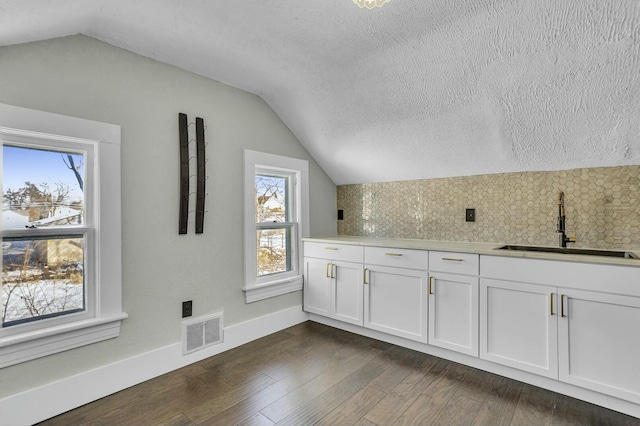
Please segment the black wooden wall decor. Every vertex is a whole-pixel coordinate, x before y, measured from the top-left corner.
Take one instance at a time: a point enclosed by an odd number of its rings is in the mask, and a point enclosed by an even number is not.
[[[195,231],[197,235],[203,233],[205,206],[205,200],[206,194],[205,190],[206,172],[205,146],[204,127],[204,120],[198,116],[196,119],[196,142],[197,164],[197,176],[196,211],[196,220]]]
[[[205,208],[206,190],[205,185],[207,177],[206,174],[205,129],[204,120],[196,116],[195,129],[196,136],[195,157],[189,156],[193,149],[190,143],[195,141],[189,139],[189,128],[192,123],[188,123],[188,119],[187,115],[183,113],[178,113],[179,129],[180,164],[179,217],[179,234],[187,234],[188,230],[188,222],[190,202],[191,198],[190,187],[190,180],[192,176],[196,177],[195,210],[196,215],[195,228],[196,234],[203,234]],[[191,161],[194,157],[196,161],[196,174],[190,175]]]
[[[187,115],[179,112],[179,135],[180,161],[179,210],[179,234],[187,234],[187,230],[189,207],[189,147],[188,130]]]

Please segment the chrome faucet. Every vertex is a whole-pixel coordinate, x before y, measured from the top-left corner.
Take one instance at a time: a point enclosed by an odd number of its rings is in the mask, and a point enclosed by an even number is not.
[[[559,237],[559,243],[560,247],[567,247],[567,243],[576,243],[576,237],[575,230],[573,237],[566,237],[566,220],[565,211],[564,196],[564,192],[560,191],[557,203],[559,207],[558,206],[558,211],[557,228],[556,232],[560,234]]]

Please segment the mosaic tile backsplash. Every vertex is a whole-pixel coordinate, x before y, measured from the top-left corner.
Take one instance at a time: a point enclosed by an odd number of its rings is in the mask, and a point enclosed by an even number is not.
[[[571,236],[575,230],[578,238],[573,247],[640,249],[640,166],[602,167],[546,172],[526,172],[337,186],[337,206],[344,211],[344,220],[338,220],[338,234],[343,235],[454,241],[487,242],[534,245],[559,245],[556,230],[559,192],[564,190],[565,196],[567,234]],[[465,222],[465,211],[468,207],[476,209],[476,222]]]

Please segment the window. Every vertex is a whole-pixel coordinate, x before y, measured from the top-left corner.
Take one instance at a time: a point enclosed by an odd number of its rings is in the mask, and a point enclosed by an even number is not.
[[[0,130],[3,210],[0,227],[2,234],[2,278],[0,304],[0,367],[118,336],[121,322],[126,316],[121,310],[119,131],[118,126],[67,117],[0,104]],[[100,179],[99,170],[109,170],[108,178]]]
[[[308,161],[252,151],[244,150],[245,230],[245,284],[244,288],[247,302],[251,302],[302,289],[302,270],[300,252],[301,238],[308,235]]]
[[[2,318],[1,325],[3,329],[32,322],[66,315],[92,312],[92,307],[87,303],[85,283],[85,276],[92,276],[91,267],[85,258],[85,246],[90,246],[93,239],[92,203],[85,200],[94,192],[92,179],[86,179],[93,174],[93,148],[90,144],[50,142],[46,147],[34,144],[42,141],[35,139],[17,144],[7,137],[2,146],[2,162],[3,202],[2,225],[3,234],[2,255],[3,274],[2,285]]]

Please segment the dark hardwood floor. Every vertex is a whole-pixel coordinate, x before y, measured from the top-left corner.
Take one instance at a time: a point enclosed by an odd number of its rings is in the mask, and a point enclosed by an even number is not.
[[[310,322],[306,322],[138,385],[43,422],[48,425],[188,425],[201,424],[224,425],[393,425],[397,424],[426,425],[476,424],[481,425],[640,425],[640,419],[625,415],[542,389],[414,351]]]

